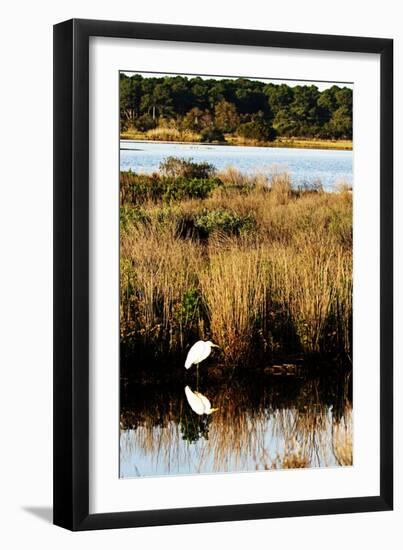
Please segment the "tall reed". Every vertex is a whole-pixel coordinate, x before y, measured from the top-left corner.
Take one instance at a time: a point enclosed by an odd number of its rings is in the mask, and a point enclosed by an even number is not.
[[[143,345],[155,347],[155,352],[182,347],[184,342],[184,332],[190,327],[185,327],[183,321],[183,298],[189,290],[198,287],[198,276],[202,260],[202,253],[199,247],[191,241],[175,237],[175,227],[169,222],[164,225],[132,225],[121,239],[121,326],[122,336],[141,340]]]
[[[265,314],[267,290],[267,280],[264,255],[261,247],[252,244],[238,239],[227,239],[217,236],[209,246],[208,254],[209,259],[207,267],[203,272],[200,279],[202,292],[207,304],[209,314],[210,328],[212,335],[222,347],[225,355],[231,361],[244,359],[250,349],[256,324]]]
[[[314,230],[295,237],[289,246],[276,246],[272,254],[274,269],[278,271],[274,291],[279,300],[287,305],[301,343],[304,349],[310,352],[316,352],[329,348],[328,344],[338,338],[345,350],[349,352],[349,327],[352,314],[351,291],[352,267],[351,256],[329,235],[315,233]]]

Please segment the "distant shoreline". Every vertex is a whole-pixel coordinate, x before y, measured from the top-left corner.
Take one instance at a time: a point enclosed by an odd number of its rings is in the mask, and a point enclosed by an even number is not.
[[[270,142],[255,142],[251,140],[241,140],[231,136],[224,142],[205,142],[181,140],[163,140],[146,138],[144,134],[129,132],[124,132],[120,134],[120,140],[125,141],[145,142],[167,144],[195,145],[216,146],[249,146],[258,147],[281,148],[310,149],[337,150],[342,150],[349,151],[353,150],[353,145],[352,140],[332,140],[304,138],[278,138]]]

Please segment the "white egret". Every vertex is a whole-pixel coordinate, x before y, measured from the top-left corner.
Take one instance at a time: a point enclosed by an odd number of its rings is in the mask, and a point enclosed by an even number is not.
[[[187,356],[185,363],[185,368],[188,369],[194,364],[199,365],[199,363],[206,359],[210,355],[212,347],[220,347],[210,341],[204,341],[200,340],[193,345],[190,349]]]
[[[205,396],[197,391],[193,392],[188,385],[185,388],[185,394],[188,402],[191,408],[196,414],[201,415],[205,414],[208,415],[218,410],[218,408],[212,408],[209,399]]]
[[[195,363],[197,370],[197,386],[198,384],[198,369],[199,363],[206,359],[210,355],[212,347],[220,347],[210,341],[204,341],[200,340],[193,345],[190,349],[187,356],[185,363],[185,368],[188,369]]]

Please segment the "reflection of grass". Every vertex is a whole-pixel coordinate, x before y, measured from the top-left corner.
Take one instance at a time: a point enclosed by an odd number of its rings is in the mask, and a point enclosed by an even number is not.
[[[334,462],[344,466],[352,464],[352,417],[350,404],[345,405],[341,419],[332,418],[327,408],[315,401],[319,398],[314,385],[309,383],[304,388],[304,392],[296,398],[295,404],[289,408],[266,410],[259,408],[251,413],[247,395],[242,396],[240,388],[236,387],[215,398],[215,404],[219,409],[212,421],[210,429],[210,446],[209,451],[214,453],[215,469],[219,470],[231,460],[238,470],[244,468],[248,457],[253,456],[256,469],[273,469],[300,468],[314,466],[326,466]],[[278,444],[272,449],[267,448],[268,442],[267,437],[268,425],[271,438],[275,439]]]
[[[348,466],[353,464],[353,441],[352,418],[343,418],[342,421],[333,426],[332,440],[333,446],[333,451],[339,465],[344,466]]]
[[[304,468],[309,467],[309,461],[306,456],[303,455],[298,447],[292,450],[286,449],[283,455],[277,454],[276,458],[272,462],[272,469],[289,469]],[[265,469],[270,469],[267,465]]]
[[[196,339],[212,337],[223,349],[223,360],[231,364],[242,361],[253,352],[263,356],[279,352],[351,352],[352,288],[352,193],[344,186],[336,193],[325,193],[318,184],[292,189],[289,175],[278,172],[246,176],[231,168],[212,177],[199,178],[148,176],[123,173],[121,180],[121,340],[126,350],[143,351],[157,360],[168,356],[181,362],[187,345]]]
[[[331,400],[333,407],[329,407],[329,391],[332,381],[307,380],[302,382],[292,381],[285,385],[269,380],[266,386],[257,380],[248,384],[242,382],[209,389],[208,393],[213,405],[219,409],[214,415],[202,418],[193,413],[182,396],[153,395],[141,403],[141,397],[134,397],[133,411],[124,410],[122,414],[122,425],[124,429],[137,428],[126,433],[132,447],[125,450],[129,454],[134,450],[151,460],[157,465],[173,472],[178,465],[191,467],[198,471],[226,471],[282,469],[337,465],[344,466],[352,465],[352,408],[345,393],[346,387],[340,389],[341,393],[337,398],[342,400],[341,414],[335,414],[335,402]],[[131,418],[135,419],[134,427]]]

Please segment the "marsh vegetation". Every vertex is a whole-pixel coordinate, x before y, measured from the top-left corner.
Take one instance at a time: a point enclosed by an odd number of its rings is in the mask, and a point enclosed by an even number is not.
[[[180,365],[193,341],[210,339],[220,345],[221,353],[217,358],[222,368],[266,367],[279,359],[286,361],[293,357],[352,356],[352,192],[342,184],[336,192],[325,192],[318,181],[295,187],[287,173],[275,170],[249,175],[230,167],[219,172],[210,164],[168,157],[161,165],[159,172],[149,175],[121,172],[120,190],[121,194],[121,259],[120,314],[122,367],[124,375],[130,377],[145,365],[148,372],[170,370],[169,365]]]

